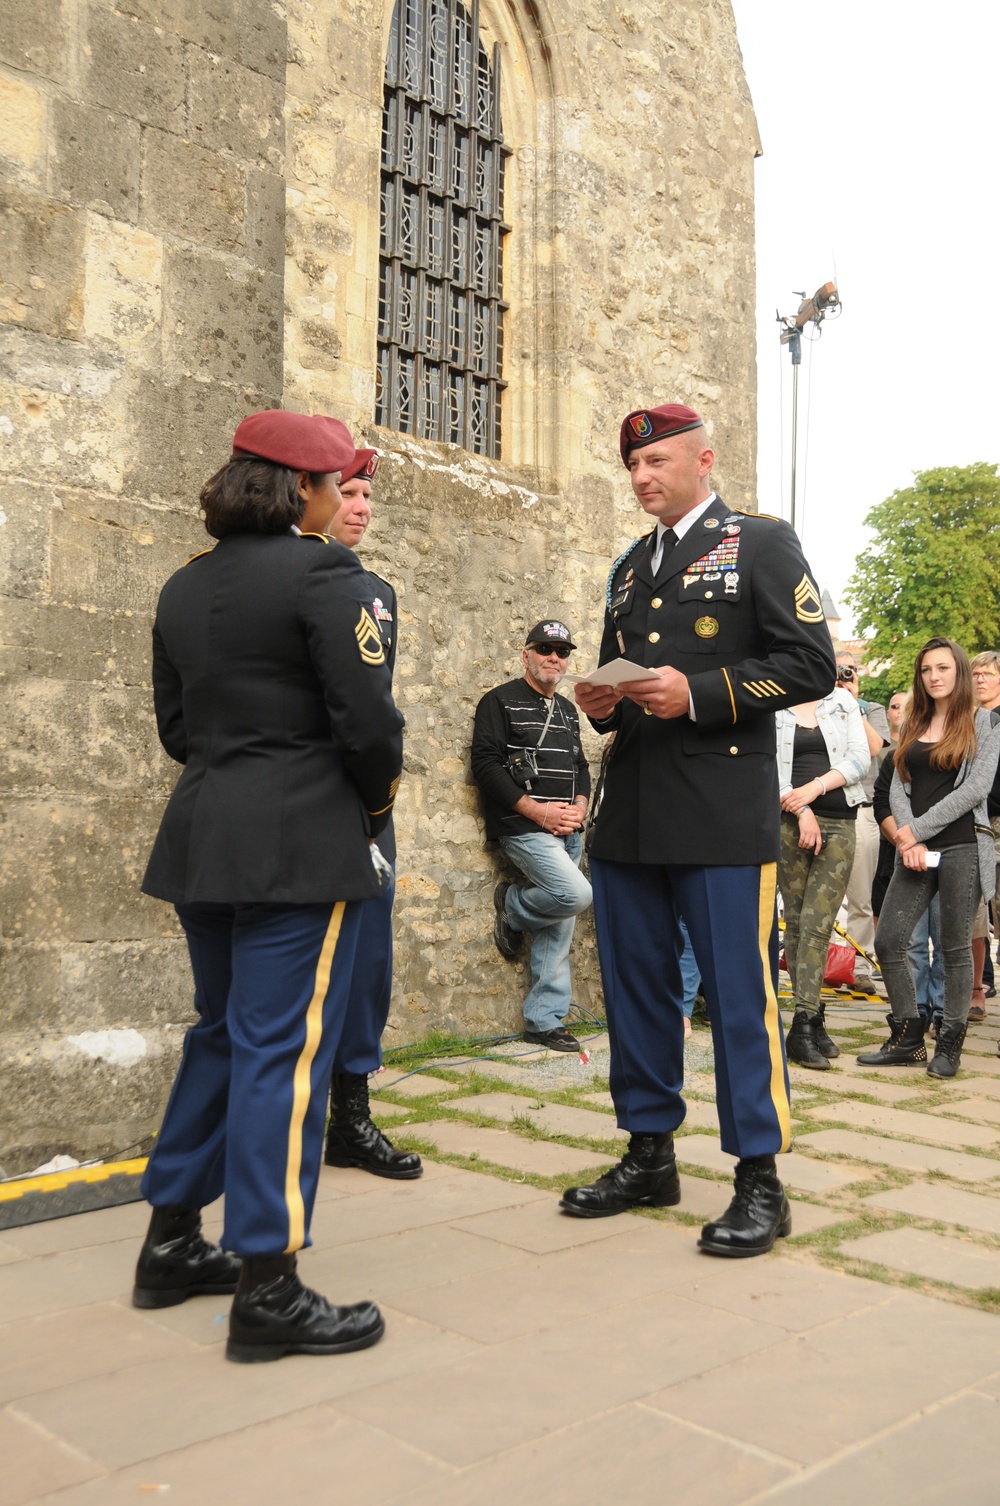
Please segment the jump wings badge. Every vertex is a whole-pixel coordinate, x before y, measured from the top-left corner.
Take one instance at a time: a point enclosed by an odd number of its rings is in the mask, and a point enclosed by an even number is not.
[[[386,662],[382,642],[375,622],[366,608],[362,607],[360,618],[354,630],[361,658],[364,663],[370,665],[381,665]]]
[[[816,587],[805,573],[794,591],[794,598],[797,620],[810,623],[819,623],[825,620],[821,602]]]

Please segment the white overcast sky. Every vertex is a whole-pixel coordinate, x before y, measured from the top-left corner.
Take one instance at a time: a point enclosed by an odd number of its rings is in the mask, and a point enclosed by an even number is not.
[[[843,302],[842,317],[825,323],[819,344],[804,345],[800,381],[798,480],[799,530],[815,573],[850,621],[842,593],[867,538],[862,522],[871,506],[911,481],[914,470],[1000,460],[995,312],[1000,302],[997,99],[1000,95],[1000,7],[995,0],[955,0],[934,7],[921,0],[732,0],[764,152],[756,167],[760,511],[789,515],[791,366],[773,315],[797,310],[796,290],[813,291],[835,277]]]

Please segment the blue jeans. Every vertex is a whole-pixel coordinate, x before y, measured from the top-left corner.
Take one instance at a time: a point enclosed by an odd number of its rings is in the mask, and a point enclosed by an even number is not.
[[[569,1011],[572,1004],[569,953],[577,915],[589,908],[592,902],[591,885],[578,869],[583,850],[580,832],[561,837],[540,831],[499,838],[500,846],[529,882],[510,886],[506,898],[506,916],[513,930],[531,934],[530,961],[532,985],[523,1005],[525,1024],[529,1030],[543,1033],[557,1028]]]
[[[914,972],[917,1006],[920,1014],[928,1024],[933,1020],[940,1022],[943,1014],[944,996],[944,961],[941,945],[939,896],[935,893],[930,906],[916,924],[908,951],[908,958]],[[929,940],[933,948],[933,960],[929,954]]]
[[[683,992],[682,1006],[684,1015],[689,1020],[692,1016],[701,980],[700,970],[695,958],[693,946],[687,927],[682,916],[677,916],[684,947],[680,960],[680,964]]]

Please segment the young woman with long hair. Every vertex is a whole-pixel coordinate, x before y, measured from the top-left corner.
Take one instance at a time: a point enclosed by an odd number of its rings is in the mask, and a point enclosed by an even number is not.
[[[955,1076],[966,1031],[972,980],[971,935],[976,908],[994,875],[993,841],[986,806],[1000,754],[1000,714],[975,707],[969,658],[958,644],[944,637],[933,637],[916,658],[911,706],[895,751],[890,800],[896,831],[897,861],[880,916],[875,945],[890,1003],[890,1039],[878,1050],[857,1057],[864,1066],[926,1063],[925,1024],[918,1011],[913,977],[906,955],[913,928],[938,893],[945,981],[944,1017],[928,1073],[939,1078]]]

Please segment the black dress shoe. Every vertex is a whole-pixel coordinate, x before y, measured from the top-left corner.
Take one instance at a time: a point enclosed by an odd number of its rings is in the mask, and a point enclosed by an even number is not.
[[[564,1027],[558,1027],[545,1032],[525,1030],[522,1036],[525,1042],[542,1046],[556,1051],[580,1053],[581,1048],[578,1039],[574,1036]]]
[[[397,1150],[388,1138],[371,1120],[367,1074],[334,1073],[331,1086],[331,1120],[328,1128],[324,1158],[326,1165],[358,1168],[388,1179],[409,1180],[421,1177],[423,1169],[419,1154]]]
[[[239,1363],[269,1362],[294,1353],[325,1355],[359,1350],[374,1344],[383,1334],[385,1325],[378,1308],[369,1301],[347,1306],[335,1306],[302,1283],[297,1274],[294,1254],[270,1258],[250,1257],[245,1260],[230,1315],[226,1358]]]
[[[738,1161],[735,1169],[733,1198],[724,1215],[703,1227],[698,1247],[706,1253],[731,1258],[748,1257],[770,1252],[777,1238],[791,1234],[791,1215],[788,1201],[776,1172],[773,1155]]]
[[[496,913],[494,925],[494,941],[501,955],[507,960],[515,960],[519,955],[523,944],[524,934],[513,929],[507,917],[505,907],[506,895],[512,886],[509,881],[500,881],[495,888],[493,899]]]
[[[927,1064],[927,1054],[924,1038],[926,1022],[919,1016],[898,1020],[890,1013],[886,1017],[891,1037],[876,1051],[859,1054],[856,1059],[859,1064],[876,1066],[887,1065],[908,1065]]]
[[[621,1213],[637,1206],[663,1207],[676,1205],[680,1201],[681,1191],[673,1148],[673,1135],[667,1134],[632,1134],[626,1154],[616,1166],[604,1174],[593,1184],[565,1190],[559,1205],[563,1212],[580,1217],[603,1217]]]
[[[144,1309],[157,1309],[177,1305],[194,1296],[231,1294],[235,1291],[242,1266],[239,1258],[206,1241],[202,1235],[200,1210],[168,1206],[154,1208],[146,1238],[138,1259],[132,1298],[133,1306]]]
[[[786,1056],[789,1062],[806,1068],[818,1070],[830,1070],[830,1063],[820,1044],[818,1034],[821,1024],[816,1014],[810,1014],[805,1008],[796,1010],[785,1041]]]

